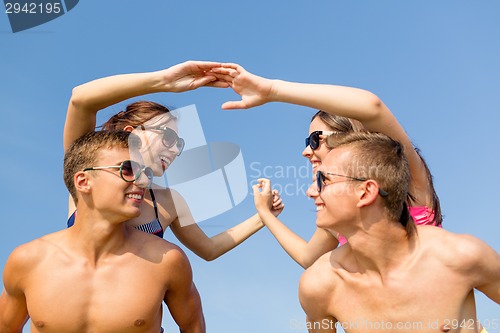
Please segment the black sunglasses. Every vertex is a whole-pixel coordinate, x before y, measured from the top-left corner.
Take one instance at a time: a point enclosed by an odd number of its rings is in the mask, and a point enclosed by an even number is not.
[[[180,138],[176,132],[172,129],[168,127],[146,127],[142,126],[140,127],[144,130],[152,130],[163,131],[162,140],[163,145],[167,148],[171,148],[175,145],[178,151],[177,156],[179,156],[182,152],[185,146],[185,142],[183,138]]]
[[[322,171],[317,171],[316,177],[317,187],[318,193],[322,193],[323,188],[328,185],[324,183],[326,178],[325,174],[330,175],[347,178],[348,179],[354,181],[365,181],[369,179],[363,178],[352,177],[350,176],[344,175],[328,172],[323,173]],[[387,197],[388,193],[384,190],[379,188],[379,195],[383,197]],[[334,182],[337,183],[339,182]]]
[[[141,176],[143,172],[149,180],[148,184],[148,188],[153,180],[153,172],[151,168],[142,166],[138,162],[127,160],[120,163],[120,165],[110,166],[97,166],[86,168],[82,171],[100,170],[112,168],[119,168],[119,173],[121,178],[126,182],[132,182],[137,181]]]
[[[316,150],[319,148],[320,142],[320,135],[330,135],[338,132],[330,131],[314,131],[305,139],[305,143],[306,147],[310,146],[312,150]]]

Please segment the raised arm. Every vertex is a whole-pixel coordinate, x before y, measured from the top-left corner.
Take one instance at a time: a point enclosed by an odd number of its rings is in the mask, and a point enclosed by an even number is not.
[[[0,333],[11,333],[16,332],[21,333],[24,326],[28,319],[28,311],[24,292],[22,287],[23,267],[22,261],[19,251],[17,250],[9,257],[4,270],[3,277],[4,289],[0,297]]]
[[[306,241],[291,230],[276,217],[272,212],[270,207],[271,201],[271,185],[270,180],[261,177],[258,184],[253,186],[254,200],[259,216],[270,231],[290,257],[298,263],[302,268],[307,268],[313,264],[320,256],[334,249],[338,246],[338,240],[328,231],[318,227],[310,240]]]
[[[308,84],[266,79],[247,72],[244,68],[236,64],[223,64],[223,68],[216,68],[212,70],[218,74],[219,79],[227,81],[236,93],[241,96],[241,100],[223,103],[222,109],[235,109],[250,108],[270,102],[282,102],[306,106],[336,115],[359,120],[367,130],[383,133],[400,142],[404,145],[408,159],[412,177],[411,188],[411,193],[415,197],[417,205],[426,205],[432,207],[432,196],[425,167],[421,159],[416,152],[408,136],[393,114],[381,100],[371,92],[356,88],[333,85],[319,84]]]
[[[256,214],[235,226],[209,238],[196,223],[193,218],[187,204],[184,199],[174,192],[175,198],[175,206],[178,216],[171,225],[172,232],[183,244],[200,257],[208,261],[216,259],[222,255],[236,247],[264,226],[258,214]],[[282,208],[281,199],[275,199],[273,213],[277,215],[281,212]]]
[[[96,116],[97,112],[107,107],[130,98],[146,94],[161,92],[182,92],[195,89],[202,86],[227,87],[227,83],[219,81],[210,71],[213,67],[220,66],[220,63],[208,62],[188,61],[163,70],[152,72],[117,75],[94,80],[74,88],[68,107],[64,131],[64,150],[68,148],[71,143],[86,133],[94,131],[96,124]]]
[[[182,333],[205,333],[205,323],[202,308],[201,300],[197,290],[193,282],[192,271],[188,260],[185,254],[179,249],[168,251],[167,256],[169,257],[166,267],[167,276],[169,276],[169,282],[167,291],[165,295],[164,300],[174,320]]]

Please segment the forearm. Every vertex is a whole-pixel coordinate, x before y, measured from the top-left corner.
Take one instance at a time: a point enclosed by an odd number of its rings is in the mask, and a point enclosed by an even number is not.
[[[304,268],[308,268],[308,264],[303,256],[305,255],[308,243],[291,230],[269,211],[261,211],[260,216],[262,220],[266,226],[276,239],[281,246],[287,253],[291,258]]]
[[[264,227],[264,224],[257,213],[243,222],[211,238],[213,245],[213,250],[211,255],[210,260],[216,259],[227,252],[231,250],[243,242],[259,230]]]
[[[152,72],[150,73],[126,74],[107,77],[89,82],[74,88],[72,94],[68,107],[64,133],[64,146],[66,150],[71,143],[82,135],[95,129],[96,123],[96,115],[98,111],[129,98],[149,93],[158,92],[162,82],[160,72]]]
[[[112,76],[94,80],[74,88],[70,102],[75,108],[94,113],[100,110],[129,98],[150,93],[160,92],[162,86],[166,92],[165,85],[159,71],[156,72],[125,74]]]
[[[364,124],[370,130],[376,130],[368,127],[378,119],[387,116],[384,104],[377,96],[368,91],[357,88],[333,85],[319,84],[308,84],[291,82],[278,80],[274,80],[272,86],[271,101],[288,103],[306,106],[333,114],[358,120]]]

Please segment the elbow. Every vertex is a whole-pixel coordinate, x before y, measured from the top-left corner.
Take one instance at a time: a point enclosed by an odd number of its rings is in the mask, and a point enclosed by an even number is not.
[[[369,121],[378,119],[382,117],[384,112],[384,104],[380,98],[376,95],[373,93],[367,91],[365,99],[368,110]]]
[[[70,99],[70,103],[73,107],[78,108],[85,104],[85,99],[84,94],[80,85],[72,89],[72,94]]]
[[[221,255],[214,246],[209,249],[206,249],[197,253],[196,253],[199,257],[208,262],[212,261],[216,259]]]
[[[218,257],[212,256],[203,256],[205,257],[201,257],[206,261],[209,262],[214,260]]]

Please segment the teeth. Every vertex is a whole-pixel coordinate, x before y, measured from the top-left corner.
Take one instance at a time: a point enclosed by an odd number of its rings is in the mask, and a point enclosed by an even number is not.
[[[320,205],[316,206],[316,211],[319,211],[323,209],[323,206],[318,206]]]
[[[133,199],[142,200],[142,196],[138,194],[127,194],[126,197]]]
[[[160,157],[161,161],[162,161],[167,165],[165,166],[169,166],[170,165],[170,161],[166,158],[164,157]]]

